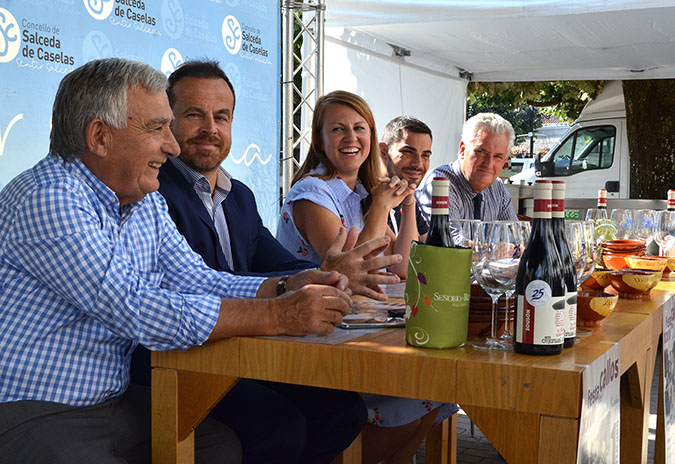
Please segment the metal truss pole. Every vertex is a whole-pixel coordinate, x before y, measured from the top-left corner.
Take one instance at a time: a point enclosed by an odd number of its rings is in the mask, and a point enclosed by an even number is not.
[[[311,117],[316,101],[323,93],[323,76],[324,56],[323,52],[325,0],[305,0],[304,2],[284,0],[282,6],[282,47],[283,53],[282,76],[282,145],[281,168],[281,193],[284,198],[289,191],[293,176],[297,170],[304,155],[299,147],[308,147],[311,140]],[[299,56],[296,52],[295,44],[302,42],[302,52]],[[299,73],[302,80],[301,86],[295,85],[294,79]],[[295,24],[299,25],[299,32],[295,34]]]

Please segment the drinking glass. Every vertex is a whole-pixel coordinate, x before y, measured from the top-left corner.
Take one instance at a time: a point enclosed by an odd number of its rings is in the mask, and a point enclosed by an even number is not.
[[[511,298],[516,289],[516,283],[514,279],[511,285],[504,291],[506,307],[505,310],[505,323],[504,330],[499,339],[506,339],[511,340],[513,336],[513,332],[511,324]],[[516,224],[518,233],[520,234],[518,238],[521,242],[521,246],[519,248],[517,255],[519,261],[527,245],[531,230],[531,223],[527,221],[517,221]]]
[[[626,239],[630,238],[632,233],[633,227],[633,215],[631,209],[615,209],[611,211],[610,219],[614,224],[616,228],[616,239]]]
[[[480,222],[480,220],[468,219],[448,219],[448,226],[450,230],[450,234],[455,245],[460,247],[473,248],[473,244],[476,227]]]
[[[654,229],[654,215],[655,211],[648,209],[638,209],[634,211],[633,222],[634,226],[633,229],[635,238],[641,240],[645,241],[646,246],[649,246],[653,239]]]
[[[584,228],[584,223],[580,221],[569,221],[565,221],[565,234],[575,268],[576,276],[578,282],[580,281],[586,267],[587,261],[587,253],[586,240]]]
[[[591,208],[587,210],[585,220],[590,221],[598,222],[600,220],[605,220],[609,219],[608,217],[608,213],[607,209]]]
[[[598,209],[596,208],[587,210],[586,216],[585,220],[591,222],[596,229],[595,234],[598,242],[601,242],[618,238],[616,235],[616,231],[615,222],[608,217],[609,213],[606,209]]]
[[[584,246],[586,254],[586,265],[583,273],[580,279],[578,279],[578,285],[581,285],[594,271],[598,261],[598,244],[596,236],[596,229],[593,223],[589,221],[584,221],[583,224],[585,241],[583,246]]]
[[[574,265],[577,279],[578,286],[590,276],[594,263],[592,256],[589,257],[592,247],[596,247],[595,238],[591,236],[587,238],[586,231],[586,227],[594,233],[594,228],[592,222],[572,221],[565,221],[565,234],[568,244]],[[592,332],[581,330],[577,327],[576,335],[585,335],[592,334]],[[588,275],[584,275],[587,267],[593,265]]]
[[[675,211],[657,211],[654,226],[654,239],[660,247],[662,256],[668,256],[675,243]]]
[[[500,221],[496,222],[484,222],[479,224],[476,229],[472,259],[472,268],[475,279],[491,298],[491,334],[485,341],[472,343],[474,347],[487,350],[512,350],[511,344],[497,338],[496,334],[497,328],[497,306],[500,295],[515,282],[519,260],[519,252],[515,251],[519,244],[519,237],[520,233],[515,223],[507,221]],[[513,255],[518,255],[517,259]]]

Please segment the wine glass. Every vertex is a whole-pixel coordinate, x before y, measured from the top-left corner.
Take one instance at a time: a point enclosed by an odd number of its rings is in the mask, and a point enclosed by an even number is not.
[[[448,226],[450,230],[450,234],[455,245],[460,247],[473,248],[474,237],[476,228],[480,221],[481,220],[469,219],[448,219]]]
[[[515,278],[511,284],[504,292],[506,302],[505,315],[505,327],[500,339],[507,339],[512,340],[513,334],[511,323],[511,296],[515,293],[516,287]],[[516,224],[518,233],[520,234],[518,238],[521,242],[517,258],[519,260],[527,245],[531,231],[531,223],[527,221],[517,221]]]
[[[675,245],[675,211],[657,211],[654,223],[654,239],[660,247],[662,256],[669,256],[671,251]]]
[[[593,223],[588,221],[584,221],[583,224],[585,241],[584,245],[586,253],[586,264],[582,276],[578,280],[578,285],[581,285],[594,271],[598,261],[598,243],[596,237],[596,229]]]
[[[633,218],[632,209],[615,209],[611,211],[610,219],[614,224],[616,228],[616,239],[629,239],[632,233]]]
[[[579,284],[587,264],[587,253],[586,238],[584,228],[584,223],[580,221],[569,221],[565,221],[565,234],[566,238],[575,268],[577,280]]]
[[[593,265],[594,269],[594,263],[592,256],[589,257],[592,247],[596,246],[594,237],[592,236],[587,238],[585,229],[586,225],[594,234],[594,228],[591,222],[573,221],[565,221],[565,234],[568,244],[574,265],[578,284],[580,286],[582,282],[586,280],[592,271],[586,276],[584,276],[587,266]],[[587,335],[593,332],[580,330],[577,326],[577,335]],[[588,242],[591,240],[592,244]]]
[[[609,219],[608,217],[608,213],[606,208],[591,208],[587,210],[585,220],[590,221],[596,222]]]
[[[634,211],[633,221],[634,225],[634,235],[636,239],[644,240],[647,247],[653,241],[654,224],[654,211],[647,209],[638,209]]]
[[[496,335],[497,327],[497,306],[500,295],[515,282],[519,259],[514,258],[519,233],[514,222],[504,221],[484,222],[477,226],[472,258],[472,269],[476,280],[491,298],[491,334],[485,341],[472,343],[475,348],[489,350],[508,350],[512,348],[510,343],[498,339]]]

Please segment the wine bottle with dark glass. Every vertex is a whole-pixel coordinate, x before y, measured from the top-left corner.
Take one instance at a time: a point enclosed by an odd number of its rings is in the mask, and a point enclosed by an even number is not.
[[[429,229],[425,243],[426,245],[455,248],[456,246],[452,237],[449,225],[449,187],[450,185],[448,177],[435,177],[432,182],[431,220]]]
[[[567,348],[573,346],[575,341],[576,333],[577,291],[577,281],[575,265],[569,247],[565,232],[564,214],[565,210],[565,183],[562,181],[552,180],[552,226],[554,238],[562,264],[563,276],[566,288],[565,301],[565,324],[564,347]]]
[[[516,282],[517,304],[515,318],[514,351],[521,353],[536,355],[554,355],[562,352],[564,343],[565,293],[566,289],[563,277],[562,264],[553,235],[551,214],[552,208],[552,184],[550,180],[539,180],[535,181],[533,222],[528,244],[520,260]]]
[[[598,190],[597,207],[600,210],[607,210],[607,193],[606,189],[602,188]]]

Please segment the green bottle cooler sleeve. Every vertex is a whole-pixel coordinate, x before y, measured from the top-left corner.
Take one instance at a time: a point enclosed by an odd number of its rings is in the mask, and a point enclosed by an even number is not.
[[[406,315],[406,342],[413,346],[429,348],[450,348],[459,346],[465,343],[467,338],[470,297],[470,284],[472,253],[471,249],[446,248],[424,245],[413,241],[411,246],[405,291]]]

